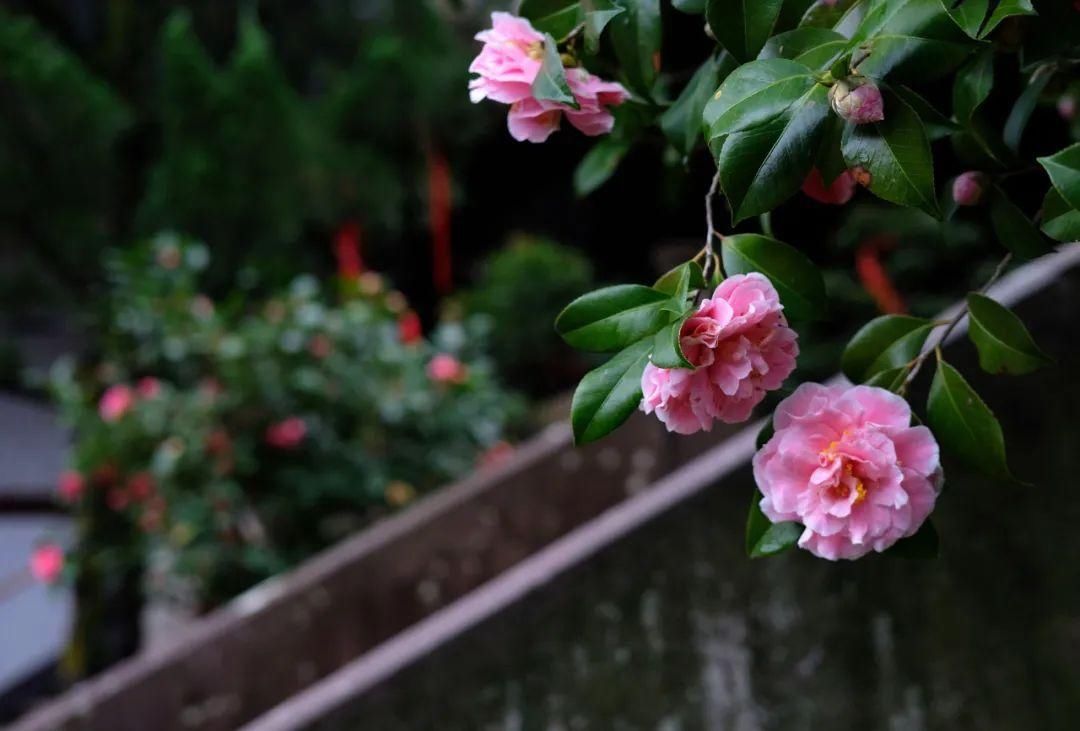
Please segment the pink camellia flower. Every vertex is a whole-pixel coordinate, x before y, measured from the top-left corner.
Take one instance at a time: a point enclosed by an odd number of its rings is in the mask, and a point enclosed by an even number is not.
[[[697,312],[684,323],[680,341],[683,353],[696,369],[667,369],[648,364],[642,377],[643,411],[656,414],[669,430],[683,434],[710,429],[715,419],[731,424],[745,421],[767,392],[778,388],[794,369],[798,352],[797,335],[787,324],[777,292],[767,278],[758,273],[731,276],[722,282],[711,298],[703,300]]]
[[[855,178],[849,170],[844,170],[827,186],[818,168],[813,168],[802,186],[803,193],[815,200],[822,203],[834,205],[843,205],[849,202],[853,196],[857,185]]]
[[[160,395],[161,391],[161,384],[159,380],[153,377],[144,377],[137,382],[136,387],[136,391],[140,399],[153,399]]]
[[[303,419],[296,417],[291,417],[270,425],[266,430],[265,441],[270,445],[278,449],[289,450],[297,448],[303,441],[307,434],[307,426]]]
[[[62,500],[69,503],[74,502],[80,498],[85,489],[85,480],[81,473],[72,470],[68,470],[61,473],[58,480],[58,492]]]
[[[57,545],[50,542],[37,547],[30,556],[29,569],[33,578],[42,583],[51,584],[56,582],[63,570],[65,559],[63,549]]]
[[[917,531],[934,507],[942,479],[937,441],[925,426],[910,426],[911,412],[906,400],[888,390],[866,386],[829,386],[805,383],[777,407],[773,417],[775,434],[753,459],[754,477],[763,496],[759,507],[772,522],[796,521],[805,526],[798,545],[818,556],[830,560],[859,558],[872,550],[880,552]]]
[[[955,202],[961,206],[975,206],[981,201],[987,184],[987,179],[985,174],[975,171],[967,171],[956,177],[952,186],[952,194]]]
[[[884,117],[884,110],[882,94],[876,84],[868,79],[860,78],[836,82],[830,90],[829,97],[833,109],[840,117],[857,125],[882,121]]]
[[[99,403],[99,414],[105,422],[115,422],[122,418],[133,406],[135,398],[132,390],[127,384],[117,384],[108,388],[104,393]]]
[[[485,45],[468,70],[478,76],[469,82],[471,100],[475,103],[487,99],[511,105],[507,127],[517,141],[543,142],[558,128],[563,114],[584,134],[594,136],[610,132],[614,121],[608,107],[617,106],[629,98],[628,92],[620,84],[602,80],[581,68],[566,69],[566,80],[580,109],[549,100],[538,100],[533,96],[532,85],[542,67],[545,37],[532,27],[527,19],[496,11],[492,16],[492,28],[478,33],[475,37]]]
[[[434,356],[427,365],[426,371],[429,378],[436,383],[460,383],[467,379],[467,368],[454,356],[445,353],[441,353]]]

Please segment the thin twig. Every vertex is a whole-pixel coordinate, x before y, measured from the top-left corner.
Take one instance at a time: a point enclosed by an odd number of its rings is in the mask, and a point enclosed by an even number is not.
[[[704,250],[706,258],[703,268],[703,274],[706,281],[710,280],[715,262],[715,257],[713,245],[714,238],[719,237],[719,233],[715,230],[712,204],[712,200],[718,191],[719,183],[719,169],[714,176],[705,198],[705,211],[707,230]]]
[[[910,384],[917,376],[923,364],[931,353],[937,352],[940,358],[940,350],[953,330],[968,313],[968,308],[966,301],[951,319],[943,323],[935,323],[936,326],[944,324],[944,329],[932,347],[926,348],[908,365],[911,369],[898,390],[899,394],[903,395]],[[1001,276],[1012,259],[1011,252],[1001,260],[990,277],[980,290],[980,294],[985,294],[989,289]]]

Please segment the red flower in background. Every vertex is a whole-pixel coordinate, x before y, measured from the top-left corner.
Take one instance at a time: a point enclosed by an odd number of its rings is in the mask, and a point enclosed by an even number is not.
[[[865,290],[871,295],[880,311],[886,314],[902,314],[906,312],[906,306],[901,296],[893,284],[881,260],[881,252],[896,244],[889,236],[876,236],[868,239],[861,244],[856,252],[856,273]]]
[[[58,579],[63,569],[65,560],[63,549],[58,545],[51,543],[39,545],[30,556],[29,568],[32,575],[40,583],[52,584]]]
[[[161,384],[159,380],[153,377],[144,377],[136,384],[136,390],[139,397],[143,399],[153,399],[160,395],[161,389]]]
[[[148,472],[139,472],[129,478],[127,485],[127,491],[130,499],[137,502],[141,502],[147,499],[154,493],[155,485],[153,477]]]
[[[344,279],[357,279],[364,270],[361,254],[361,230],[359,224],[354,221],[349,221],[341,225],[335,235],[334,244],[339,276]]]
[[[82,475],[78,472],[69,470],[61,473],[58,482],[58,492],[62,500],[69,503],[74,502],[80,498],[85,489],[85,481]]]
[[[413,311],[409,310],[402,314],[398,321],[398,328],[399,340],[404,344],[412,344],[418,341],[422,338],[422,324],[418,315]]]
[[[132,389],[125,384],[118,384],[110,387],[105,391],[99,403],[99,413],[102,419],[107,422],[115,422],[122,418],[133,406],[135,399]]]
[[[438,383],[460,383],[467,379],[467,368],[454,356],[445,353],[441,353],[434,356],[428,364],[427,373],[430,379]]]
[[[819,169],[814,168],[804,182],[802,189],[803,193],[815,200],[822,203],[834,205],[843,205],[850,201],[854,194],[856,186],[856,181],[854,177],[849,171],[845,170],[827,186]]]
[[[300,417],[291,417],[284,420],[270,425],[266,430],[265,441],[271,446],[279,449],[288,450],[294,449],[302,443],[307,434],[307,428],[305,422]]]

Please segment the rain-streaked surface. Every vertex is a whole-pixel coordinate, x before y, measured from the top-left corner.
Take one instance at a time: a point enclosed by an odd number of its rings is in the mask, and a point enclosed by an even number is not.
[[[1019,378],[993,379],[976,374],[969,344],[958,344],[950,354],[1002,419],[1015,472],[1032,486],[993,482],[946,463],[949,478],[934,519],[943,539],[943,557],[931,563],[876,556],[854,563],[829,564],[798,552],[753,563],[743,556],[742,528],[753,485],[748,468],[624,540],[534,596],[455,641],[350,706],[324,729],[499,731],[602,729],[793,731],[816,729],[979,729],[983,731],[1076,729],[1080,723],[1080,379],[1077,275],[1019,309],[1040,342],[1060,362],[1056,369]]]

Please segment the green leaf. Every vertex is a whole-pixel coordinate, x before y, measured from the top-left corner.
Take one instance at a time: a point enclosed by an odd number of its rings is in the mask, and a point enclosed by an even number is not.
[[[546,34],[544,44],[544,55],[541,67],[531,86],[533,96],[539,100],[549,100],[565,104],[574,109],[579,109],[579,105],[569,87],[556,42],[550,34]]]
[[[958,5],[957,0],[940,0],[944,9],[964,32],[972,38],[978,38],[980,30],[987,15],[990,0],[961,0]]]
[[[974,46],[971,40],[957,28],[938,0],[884,0],[874,3],[852,39],[859,44],[853,56],[853,71],[877,79],[889,78],[895,82],[921,83],[947,74],[965,59]]]
[[[703,110],[715,91],[719,80],[722,65],[733,64],[729,56],[725,56],[723,61],[712,56],[700,66],[672,105],[661,116],[659,121],[661,128],[674,147],[685,156],[692,151],[701,136]]]
[[[993,49],[985,49],[977,54],[958,71],[953,90],[953,100],[954,114],[958,122],[965,127],[969,127],[975,112],[985,101],[993,90]]]
[[[819,269],[809,258],[791,246],[767,237],[755,234],[740,234],[726,237],[721,248],[722,259],[725,272],[729,275],[759,272],[768,278],[777,290],[786,314],[793,318],[811,320],[820,317],[826,306],[825,285]]]
[[[710,145],[716,158],[721,184],[730,206],[734,223],[770,211],[799,190],[814,164],[829,115],[826,87],[815,84],[782,112],[767,122],[730,134],[721,141],[710,139]]]
[[[654,337],[651,360],[655,366],[663,368],[678,368],[693,369],[693,365],[685,356],[681,347],[681,328],[690,313],[688,312],[671,324],[657,332]]]
[[[915,534],[900,540],[887,550],[887,555],[904,559],[925,560],[938,558],[940,551],[940,540],[936,529],[931,521],[927,519]]]
[[[623,423],[639,406],[642,397],[641,380],[653,344],[651,339],[643,339],[631,345],[617,354],[606,363],[591,371],[583,378],[573,396],[571,410],[571,420],[576,444],[583,444],[594,441],[606,435]]]
[[[885,315],[876,318],[865,324],[851,339],[844,350],[841,360],[841,371],[853,382],[858,383],[866,381],[882,372],[902,367],[919,355],[933,324],[922,318],[900,315]]]
[[[696,290],[705,287],[705,281],[702,267],[697,261],[689,261],[670,270],[657,280],[652,288],[673,297],[679,291],[684,271],[688,271],[687,290]]]
[[[598,52],[601,35],[611,20],[625,11],[623,8],[613,7],[594,10],[586,12],[584,18],[584,40],[586,53],[594,54]]]
[[[779,554],[795,546],[803,530],[802,526],[794,522],[771,523],[761,510],[759,502],[761,497],[756,490],[748,514],[745,537],[746,554],[752,558],[761,558]]]
[[[1080,143],[1076,143],[1051,156],[1036,158],[1049,175],[1054,187],[1062,197],[1073,209],[1080,210]]]
[[[622,139],[610,136],[604,138],[590,149],[582,159],[575,170],[573,180],[573,184],[576,195],[580,197],[585,197],[600,187],[609,180],[630,148],[630,144]]]
[[[865,381],[864,385],[882,388],[897,393],[904,382],[910,370],[908,367],[897,367],[880,371],[870,378]]]
[[[850,168],[860,167],[869,174],[868,189],[878,197],[900,205],[917,207],[935,217],[940,216],[934,189],[933,159],[924,127],[916,112],[895,93],[885,90],[884,95],[885,120],[876,123],[859,125],[848,123],[845,129],[842,145],[845,160]]]
[[[935,108],[921,96],[906,86],[894,86],[893,91],[907,103],[916,113],[922,122],[928,138],[931,142],[949,136],[962,128]]]
[[[604,352],[619,350],[654,333],[666,324],[667,317],[662,308],[669,299],[668,295],[642,285],[617,285],[588,293],[574,300],[560,313],[555,323],[555,329],[566,342],[576,348],[589,351]]]
[[[791,59],[812,69],[821,69],[829,67],[847,48],[848,42],[844,36],[830,29],[813,27],[801,27],[774,36],[767,41],[758,56],[759,60],[774,58]]]
[[[1007,465],[1004,439],[1001,427],[991,411],[978,395],[955,369],[940,358],[931,387],[927,407],[927,417],[928,423],[942,447],[971,466],[993,476],[1009,477],[1010,473]]]
[[[816,0],[805,12],[799,24],[800,27],[809,27],[835,29],[841,24],[845,16],[861,7],[867,5],[861,0]]]
[[[1045,195],[1042,208],[1042,231],[1058,242],[1071,242],[1080,240],[1080,212],[1068,205],[1055,188],[1051,187]]]
[[[765,59],[738,66],[727,78],[705,106],[702,117],[708,132],[710,144],[716,139],[763,123],[775,118],[787,110],[814,86],[816,82],[809,68],[796,62],[785,59]]]
[[[617,58],[630,86],[645,98],[649,98],[656,79],[661,42],[660,0],[614,0],[613,5],[626,11],[609,21],[609,35]]]
[[[843,156],[841,143],[845,126],[845,121],[837,115],[830,115],[826,123],[814,164],[820,173],[825,185],[831,185],[837,178],[848,169]]]
[[[1019,258],[1024,260],[1033,259],[1052,251],[1052,247],[1035,226],[1019,208],[1008,199],[1004,192],[995,186],[989,192],[989,198],[986,205],[995,234],[1001,244]]]
[[[564,38],[583,21],[583,13],[580,2],[576,0],[523,0],[520,7],[519,14],[530,21],[534,28],[543,33],[549,34],[556,38]]]
[[[1009,17],[1020,15],[1032,15],[1036,14],[1031,2],[1031,0],[1001,0],[996,7],[980,33],[980,38],[986,38],[997,26],[1001,22]]]
[[[690,284],[694,275],[693,262],[687,262],[677,269],[677,277],[674,288],[668,302],[662,307],[663,311],[671,313],[681,317],[688,312],[688,305],[686,301],[690,291]]]
[[[1021,321],[1014,313],[992,299],[980,294],[972,293],[967,298],[970,322],[969,335],[978,350],[980,366],[989,373],[1024,374],[1035,370],[1053,361],[1038,347]]]
[[[708,0],[706,7],[706,16],[708,24],[719,43],[739,61],[746,62],[756,57],[758,53],[772,34],[773,28],[782,8],[783,0]]]
[[[1015,103],[1005,123],[1003,135],[1006,145],[1015,152],[1019,150],[1021,140],[1025,129],[1042,93],[1053,76],[1053,68],[1048,66],[1042,66],[1032,73],[1023,91]]]

